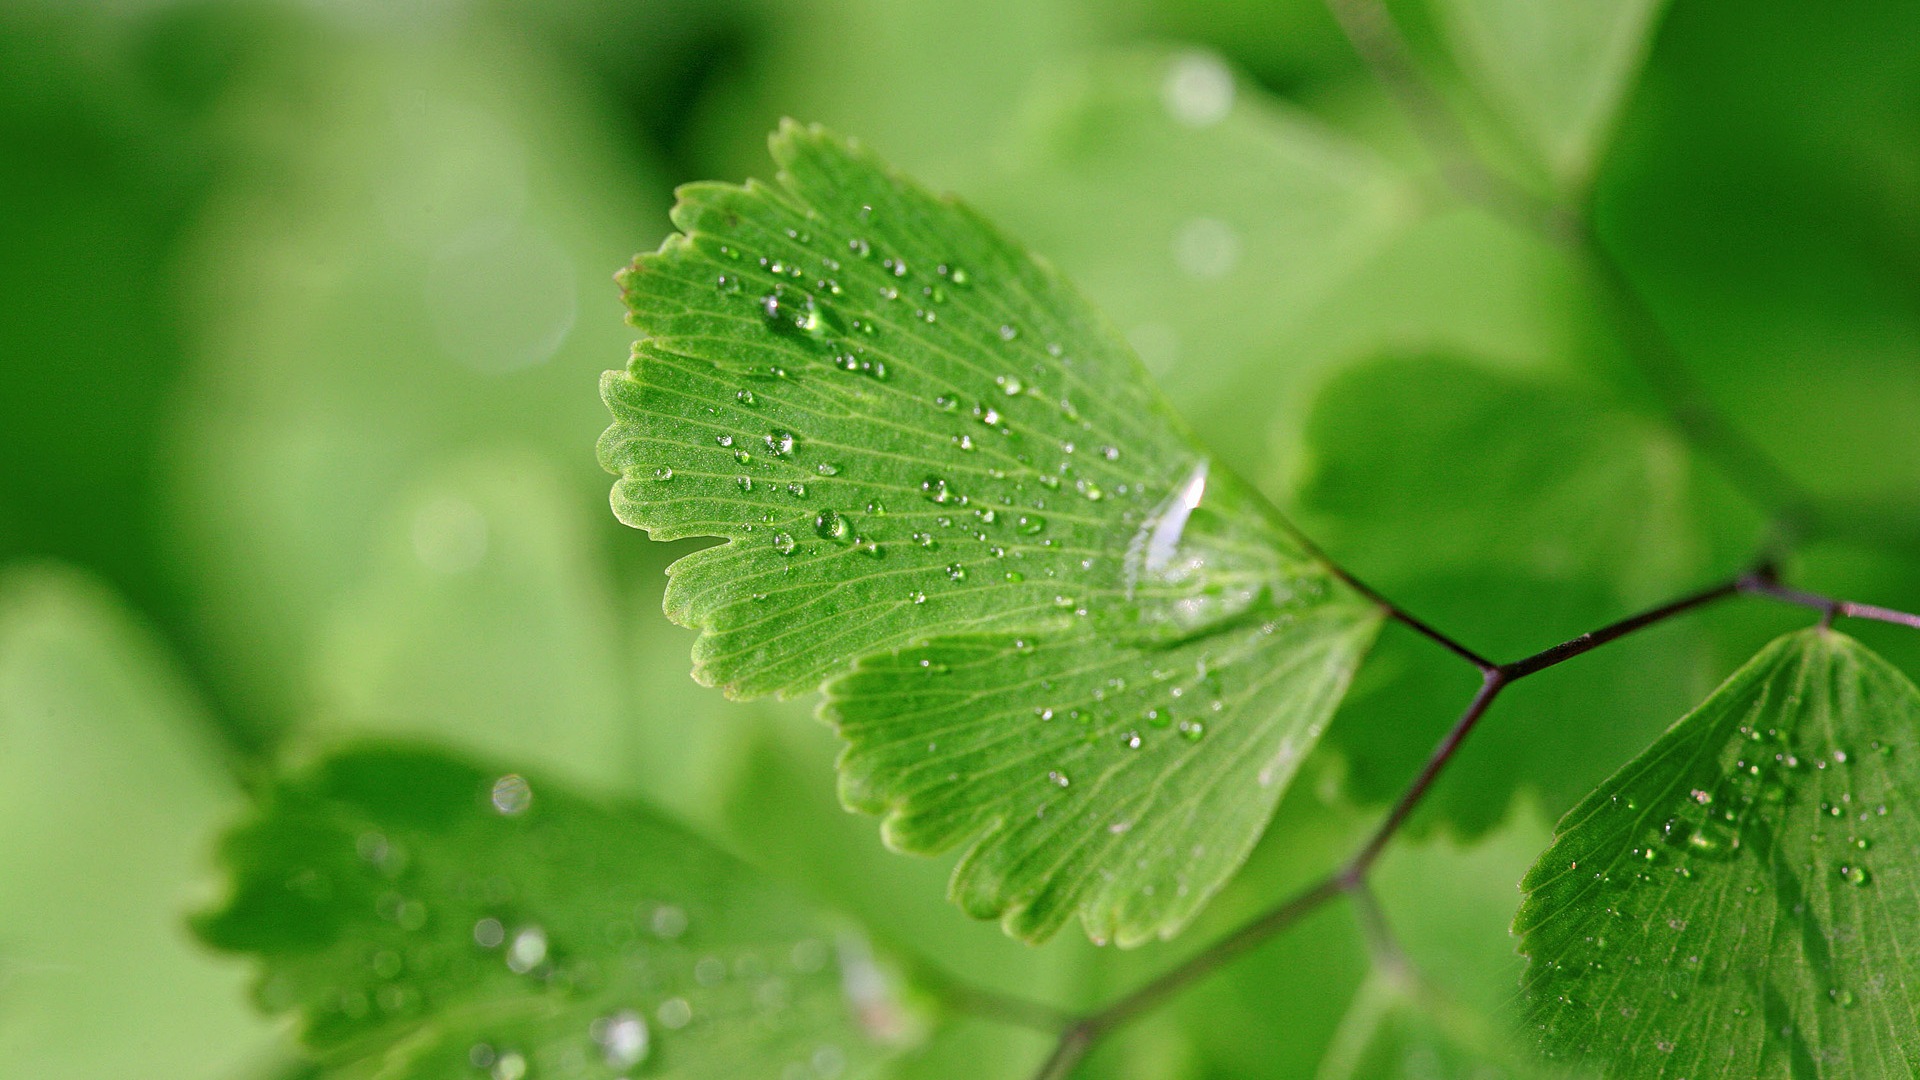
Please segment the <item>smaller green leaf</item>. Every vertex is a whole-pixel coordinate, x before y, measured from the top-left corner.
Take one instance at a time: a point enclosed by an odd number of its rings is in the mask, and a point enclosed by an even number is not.
[[[1906,1077],[1920,1067],[1920,1010],[1912,988],[1920,983],[1920,878],[1910,856],[1920,845],[1912,793],[1920,788],[1920,692],[1905,676],[1849,637],[1816,627],[1775,640],[1647,750],[1572,810],[1523,884],[1527,897],[1514,924],[1531,959],[1524,981],[1528,1016],[1551,1057],[1602,1062],[1613,1076],[1722,1080],[1825,1076]]]
[[[1612,124],[1647,51],[1663,0],[1438,0],[1438,14],[1458,60],[1498,112],[1504,116],[1553,177],[1567,187],[1580,187],[1590,176]]]
[[[218,947],[255,954],[264,966],[258,998],[269,1011],[299,1010],[303,1037],[329,1076],[419,1080],[489,1071],[496,1077],[524,1076],[730,1078],[800,1069],[811,1075],[868,1077],[919,1035],[923,1024],[856,926],[817,911],[753,870],[643,810],[600,806],[551,786],[422,750],[373,746],[346,751],[272,789],[258,818],[235,830],[224,847],[235,881],[227,906],[201,920],[202,935]]]

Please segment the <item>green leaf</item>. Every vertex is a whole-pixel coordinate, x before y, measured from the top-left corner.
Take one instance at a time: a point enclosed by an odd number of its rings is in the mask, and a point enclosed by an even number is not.
[[[1567,188],[1578,188],[1589,179],[1621,105],[1645,57],[1662,4],[1661,0],[1439,0],[1436,11],[1456,57],[1471,79],[1555,179]]]
[[[682,231],[621,276],[642,339],[627,373],[608,373],[602,389],[616,420],[600,444],[619,517],[659,538],[724,536],[728,540],[675,563],[665,605],[675,621],[698,628],[695,677],[738,696],[803,692],[863,661],[833,688],[826,711],[849,739],[843,790],[849,804],[887,815],[886,836],[907,851],[939,852],[985,834],[955,873],[955,898],[1024,937],[1044,938],[1079,910],[1093,937],[1130,942],[1175,932],[1243,859],[1302,755],[1313,744],[1379,622],[1375,609],[1338,585],[1256,494],[1205,455],[1154,390],[1132,354],[1061,277],[952,200],[934,198],[835,136],[789,124],[773,139],[777,185],[688,185],[674,216]]]
[[[8,1074],[45,1080],[89,1080],[109,1076],[225,1077],[273,1050],[275,1034],[246,1009],[242,970],[196,946],[183,923],[218,823],[240,805],[240,794],[215,760],[211,726],[149,636],[101,586],[73,571],[49,566],[14,568],[0,576],[0,865],[0,1053]]]
[[[372,746],[347,750],[272,789],[259,816],[233,832],[224,847],[234,877],[231,901],[201,921],[202,934],[218,947],[256,954],[265,965],[258,998],[271,1011],[299,1010],[303,1037],[330,1076],[404,1080],[455,1075],[621,1077],[643,1068],[651,1076],[693,1078],[775,1075],[796,1065],[818,1075],[872,1076],[888,1057],[920,1036],[923,1018],[899,998],[897,981],[853,925],[820,912],[710,845],[640,809],[606,807],[516,774],[500,774],[432,751]]]
[[[1912,996],[1920,885],[1908,856],[1920,845],[1909,795],[1920,783],[1920,693],[1905,676],[1847,636],[1816,627],[1777,639],[1561,821],[1556,839],[1524,881],[1527,897],[1514,924],[1531,959],[1525,980],[1528,1013],[1549,1055],[1605,1063],[1610,1075],[1712,1077],[1909,1076],[1920,1063],[1920,1022]]]

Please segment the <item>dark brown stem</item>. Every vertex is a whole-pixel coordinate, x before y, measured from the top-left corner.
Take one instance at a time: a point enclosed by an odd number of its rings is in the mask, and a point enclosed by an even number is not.
[[[1844,600],[1786,586],[1770,574],[1757,574],[1742,582],[1740,591],[1823,612],[1823,622],[1830,624],[1835,617],[1857,618],[1920,629],[1920,615],[1883,607]]]

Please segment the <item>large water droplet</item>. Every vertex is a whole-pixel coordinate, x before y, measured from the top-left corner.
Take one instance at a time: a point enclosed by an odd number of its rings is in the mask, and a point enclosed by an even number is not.
[[[491,788],[490,799],[495,811],[506,816],[517,816],[527,811],[532,803],[532,792],[529,784],[520,774],[506,774],[497,779]]]
[[[611,1016],[596,1019],[590,1026],[590,1035],[601,1048],[603,1059],[610,1068],[617,1070],[630,1068],[645,1059],[650,1047],[650,1035],[645,1019],[633,1010],[624,1010]]]
[[[548,940],[544,930],[536,925],[523,928],[516,932],[506,952],[506,964],[511,971],[520,974],[528,973],[546,959],[548,951]]]

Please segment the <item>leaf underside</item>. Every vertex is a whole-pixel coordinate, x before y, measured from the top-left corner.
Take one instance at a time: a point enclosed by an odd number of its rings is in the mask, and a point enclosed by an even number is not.
[[[635,325],[644,333],[626,373],[608,373],[602,389],[615,421],[600,443],[620,518],[660,539],[710,535],[728,540],[675,563],[665,605],[671,618],[696,629],[695,677],[737,696],[809,692],[835,676],[824,711],[849,741],[842,779],[848,805],[887,816],[886,838],[899,849],[930,854],[974,841],[953,882],[961,906],[1030,940],[1048,936],[1078,911],[1095,939],[1131,943],[1175,932],[1243,860],[1300,758],[1316,739],[1379,622],[1374,609],[1335,581],[1253,491],[1218,466],[1180,425],[1125,344],[1066,281],[960,204],[925,193],[857,147],[817,129],[788,124],[774,137],[775,184],[686,186],[673,216],[681,232],[620,275]]]
[[[200,920],[201,935],[217,947],[256,955],[265,965],[257,996],[268,1011],[299,1010],[304,1040],[329,1076],[413,1080],[452,1076],[620,1078],[633,1074],[703,1080],[783,1072],[869,1077],[920,1027],[854,926],[821,913],[691,835],[636,810],[609,809],[543,785],[420,749],[373,747],[345,751],[269,792],[260,815],[231,834],[223,847],[234,890],[225,908]]]
[[[1525,978],[1528,1015],[1551,1056],[1604,1063],[1613,1077],[1910,1077],[1920,1065],[1915,956],[1920,954],[1920,879],[1908,856],[1920,846],[1912,795],[1920,786],[1920,693],[1901,673],[1845,635],[1815,628],[1774,641],[1643,754],[1567,815],[1555,841],[1524,881],[1527,897],[1515,923],[1531,962]]]

